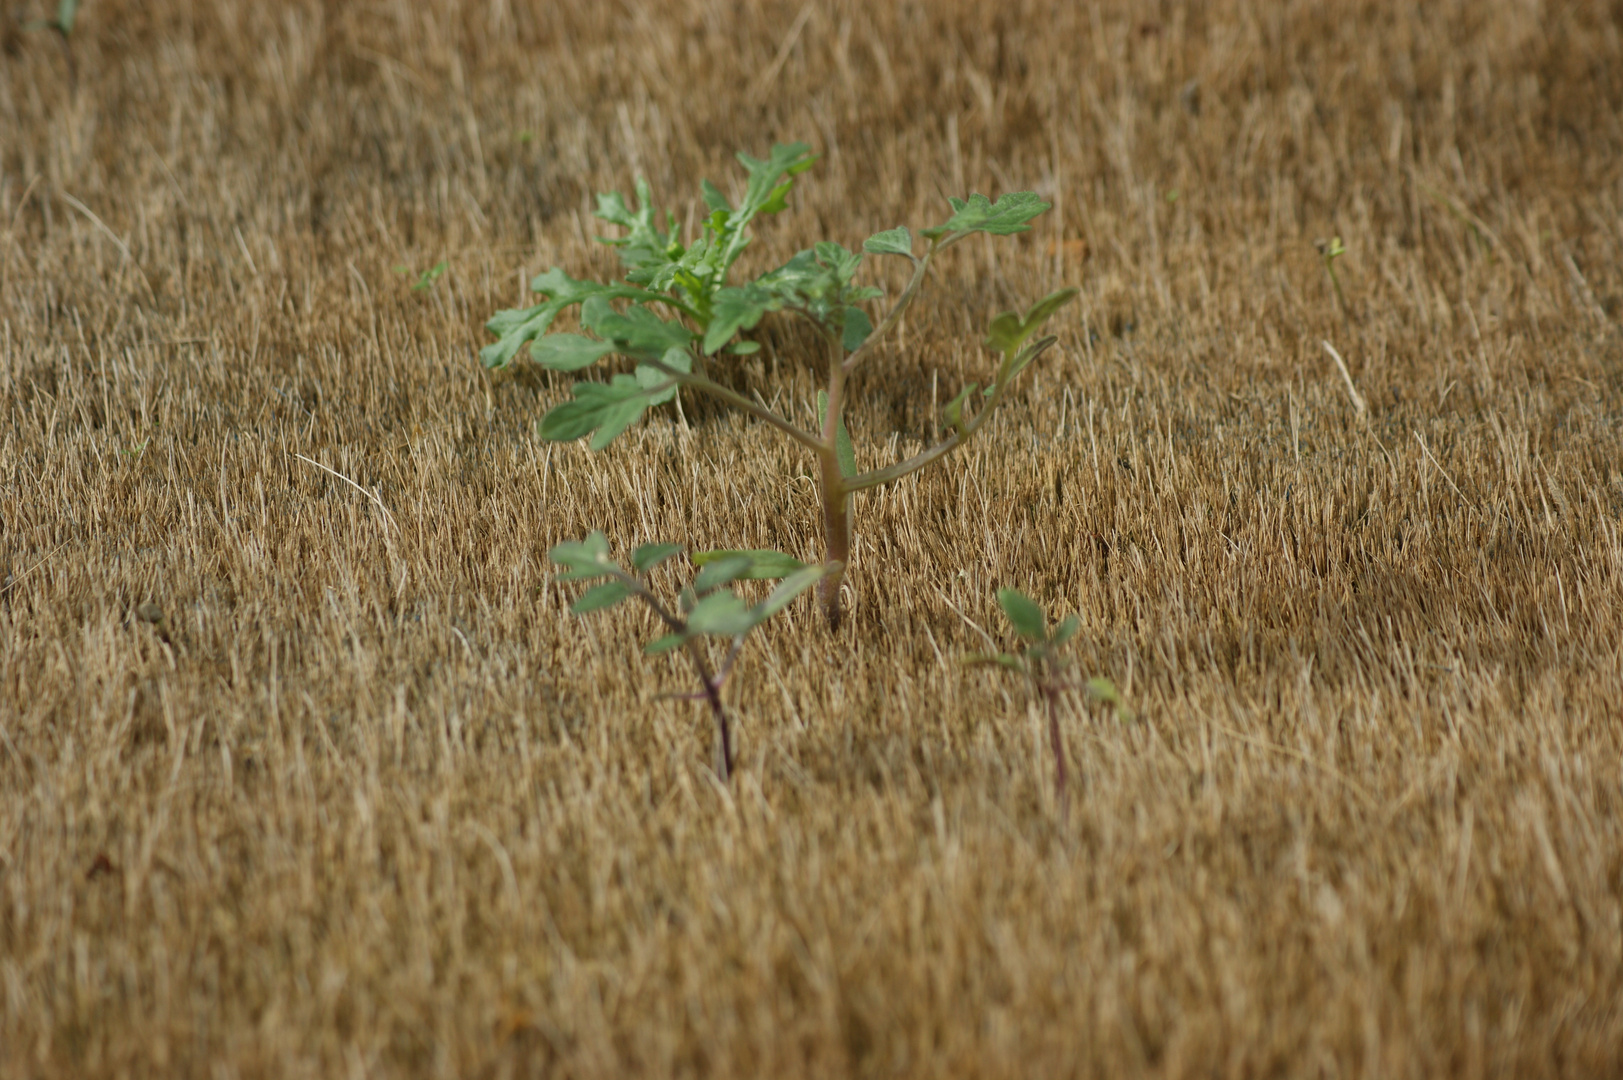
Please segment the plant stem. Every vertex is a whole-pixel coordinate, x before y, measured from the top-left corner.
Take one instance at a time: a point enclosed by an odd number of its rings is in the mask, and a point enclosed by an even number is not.
[[[770,410],[759,405],[740,394],[700,374],[682,372],[669,366],[658,360],[650,360],[642,362],[673,379],[678,383],[710,395],[775,427],[814,452],[820,452],[824,446],[817,438]]]
[[[1049,725],[1051,749],[1055,759],[1055,795],[1062,825],[1068,822],[1069,804],[1067,797],[1067,766],[1062,732],[1060,727],[1058,710],[1059,686],[1045,680],[1043,687]]]
[[[704,659],[697,639],[690,639],[686,644],[686,648],[701,682],[716,725],[718,748],[716,760],[718,774],[724,784],[729,783],[734,763],[729,721],[721,700],[720,691]]]
[[[846,480],[844,486],[849,493],[879,486],[904,477],[940,459],[965,442],[965,438],[955,432],[940,443],[908,459],[885,468],[868,472]]]
[[[685,649],[694,667],[716,724],[718,747],[716,761],[718,774],[724,784],[729,782],[734,762],[729,721],[720,696],[720,680],[712,676],[697,639],[689,639],[685,644]],[[683,633],[687,630],[687,623],[668,609],[635,578],[623,573],[615,573],[615,577],[630,588],[636,595],[643,599],[672,632]],[[743,639],[738,639],[727,657],[726,667],[730,668]]]
[[[916,260],[915,271],[904,291],[877,327],[873,329],[862,345],[845,358],[842,365],[844,372],[849,373],[855,368],[898,322],[919,291],[934,255],[946,245],[932,241],[930,249],[921,259]]]
[[[841,466],[837,440],[843,405],[843,390],[846,368],[842,361],[843,348],[837,338],[830,337],[829,385],[822,431],[822,442],[818,448],[825,537],[825,563],[838,566],[820,582],[820,594],[831,631],[838,631],[842,617],[840,589],[850,558],[852,526],[850,515],[850,493]]]

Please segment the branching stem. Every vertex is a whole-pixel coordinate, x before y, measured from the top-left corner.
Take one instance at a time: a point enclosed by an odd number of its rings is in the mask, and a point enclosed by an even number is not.
[[[645,364],[666,375],[679,384],[703,392],[777,428],[814,452],[820,452],[823,447],[817,438],[771,410],[751,401],[742,395],[700,374],[679,371],[658,360],[647,360]]]
[[[716,757],[717,772],[724,785],[730,781],[734,760],[729,720],[721,698],[721,686],[742,644],[742,638],[736,639],[725,661],[720,675],[712,675],[697,638],[689,638],[685,643],[685,648],[701,684],[703,695],[711,710],[716,727],[718,745]],[[688,629],[686,621],[666,608],[638,579],[617,571],[614,576],[647,604],[673,633],[684,634]]]

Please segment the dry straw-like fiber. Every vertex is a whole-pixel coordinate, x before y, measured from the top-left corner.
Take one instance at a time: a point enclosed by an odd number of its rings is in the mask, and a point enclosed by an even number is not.
[[[0,45],[0,1074],[8,1076],[1599,1076],[1623,1073],[1623,724],[1623,268],[1623,11],[1599,0],[1314,3],[778,2],[569,3],[97,1],[74,30],[75,86],[55,40],[16,28],[42,1],[8,5]],[[564,379],[478,370],[483,321],[544,268],[612,274],[590,197],[646,173],[661,201],[692,217],[701,176],[733,183],[730,153],[804,138],[825,155],[746,257],[759,270],[813,241],[941,220],[947,195],[1037,188],[1056,205],[1030,235],[956,248],[882,363],[853,386],[852,425],[870,468],[924,445],[939,405],[992,367],[977,341],[990,315],[1070,283],[1084,296],[991,432],[948,465],[860,500],[850,626],[832,641],[807,601],[753,642],[733,679],[741,770],[729,789],[709,774],[709,721],[671,661],[642,661],[643,612],[571,620],[546,548],[601,527],[620,551],[652,539],[818,553],[810,461],[757,425],[690,398],[599,454],[532,435]],[[1007,584],[1081,618],[1080,669],[1116,680],[1138,721],[1068,703],[1072,812],[1060,825],[1040,713],[1021,688],[958,662],[1002,632],[993,590]],[[817,380],[791,324],[773,324],[734,384],[807,417]],[[1313,241],[1340,235],[1343,314]]]

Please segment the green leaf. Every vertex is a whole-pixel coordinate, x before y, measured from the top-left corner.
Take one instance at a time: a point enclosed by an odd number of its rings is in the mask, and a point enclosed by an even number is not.
[[[644,574],[683,551],[683,545],[671,543],[653,543],[640,546],[634,550],[632,557],[632,565],[638,573]]]
[[[757,212],[763,214],[780,212],[787,208],[787,196],[793,185],[793,177],[791,179],[773,188],[764,202],[760,206]]]
[[[1067,616],[1058,626],[1050,639],[1050,643],[1054,646],[1061,646],[1075,636],[1080,627],[1080,621],[1077,615],[1073,614]]]
[[[913,258],[912,248],[913,244],[911,233],[906,227],[902,226],[874,234],[863,243],[863,250],[872,254],[883,254],[898,255]]]
[[[993,235],[1009,235],[1029,230],[1028,222],[1050,208],[1050,204],[1039,198],[1033,191],[1008,193],[993,203],[978,193],[971,195],[968,200],[949,199],[955,213],[945,224],[920,231],[924,236],[933,239],[952,234],[969,234],[977,232],[986,232]]]
[[[646,645],[644,649],[645,655],[658,655],[682,646],[689,640],[692,635],[683,633],[669,633],[658,638]]]
[[[644,363],[635,368],[634,377],[638,384],[649,394],[648,401],[649,406],[663,404],[675,398],[681,385],[670,375],[652,364]],[[689,374],[692,369],[692,357],[686,348],[672,348],[658,361],[666,368]]]
[[[747,554],[742,553],[712,560],[706,560],[700,571],[694,579],[691,586],[695,593],[703,595],[728,584],[746,574],[753,567],[753,559]]]
[[[733,343],[728,350],[731,354],[742,356],[752,355],[760,351],[761,347],[760,343],[755,341],[744,340]]]
[[[527,343],[546,333],[559,312],[572,305],[582,303],[592,297],[654,301],[662,300],[660,294],[629,285],[605,285],[571,278],[559,268],[554,268],[531,281],[531,290],[549,298],[533,307],[498,311],[485,325],[500,340],[480,350],[481,363],[488,368],[506,367]]]
[[[80,0],[59,0],[57,12],[56,26],[64,36],[71,35],[74,27],[77,11],[80,6]]]
[[[756,609],[759,616],[759,621],[763,622],[777,614],[799,595],[826,576],[832,570],[828,564],[805,566],[786,577]]]
[[[1032,334],[1036,332],[1055,313],[1079,295],[1079,289],[1067,288],[1053,293],[1033,304],[1023,316],[1011,311],[999,314],[992,321],[984,343],[987,348],[1002,352],[1007,356],[1013,356]]]
[[[1009,621],[1020,635],[1030,640],[1040,642],[1046,639],[1046,619],[1041,609],[1036,603],[1019,591],[1011,588],[999,588],[997,598]]]
[[[1113,706],[1118,720],[1129,721],[1135,720],[1135,713],[1125,705],[1121,696],[1111,680],[1103,677],[1095,677],[1088,680],[1085,689],[1087,696],[1092,700]]]
[[[962,415],[964,406],[968,397],[977,389],[978,383],[969,383],[944,407],[943,414],[949,425],[962,436],[968,435],[968,429]]]
[[[767,159],[762,161],[741,152],[736,155],[737,160],[744,165],[749,174],[745,196],[736,214],[748,210],[751,217],[758,212],[773,212],[783,209],[781,205],[769,210],[767,205],[782,198],[781,192],[786,192],[787,185],[780,185],[779,180],[786,175],[792,178],[807,170],[816,159],[807,143],[775,144]]]
[[[701,599],[693,608],[687,619],[689,632],[731,637],[747,633],[761,621],[758,613],[730,591],[715,592]]]
[[[989,398],[999,389],[1005,386],[1017,378],[1024,368],[1057,342],[1057,337],[1049,336],[1026,345],[1015,355],[1006,357],[1001,365],[995,383],[984,392]]]
[[[640,208],[632,211],[623,197],[617,192],[599,194],[597,198],[598,207],[593,216],[628,229],[627,235],[619,238],[596,238],[602,243],[619,248],[622,261],[629,271],[628,279],[644,282],[672,260],[671,242],[667,232],[658,228],[658,215],[652,205],[651,191],[645,179],[638,177],[634,185]]]
[[[726,214],[732,209],[725,196],[710,180],[705,179],[701,181],[701,192],[704,203],[712,213]]]
[[[582,541],[567,541],[554,546],[549,552],[549,558],[553,563],[568,568],[566,573],[557,576],[558,581],[586,581],[608,576],[618,570],[617,565],[610,559],[607,539],[601,531],[594,530]]]
[[[806,567],[806,563],[780,552],[769,549],[741,549],[737,550],[713,550],[695,553],[691,559],[696,566],[705,567],[718,561],[744,555],[750,560],[749,568],[735,576],[734,580],[770,580],[786,577]]]
[[[703,338],[703,349],[706,355],[712,355],[730,340],[741,329],[754,329],[767,312],[781,309],[783,301],[753,284],[740,288],[723,288],[717,291],[714,298],[710,323]]]
[[[853,444],[841,416],[838,422],[835,434],[835,442],[836,452],[843,476],[849,478],[857,475]],[[818,427],[821,433],[825,423],[828,404],[828,392],[819,390],[817,399]]]
[[[851,252],[838,243],[830,241],[822,241],[814,245],[813,252],[818,265],[828,270],[833,276],[835,280],[843,284],[852,280],[862,261],[863,255]]]
[[[560,333],[547,335],[536,340],[531,347],[532,358],[542,366],[552,370],[569,372],[579,370],[592,364],[603,357],[615,351],[611,343],[590,339],[577,334]]]
[[[863,309],[849,305],[845,310],[842,338],[842,346],[847,353],[855,352],[866,340],[873,330],[870,318]]]
[[[570,441],[597,432],[590,445],[593,450],[600,450],[639,418],[650,402],[650,393],[631,375],[619,374],[609,383],[578,382],[572,387],[574,399],[555,407],[545,415],[538,426],[538,436],[549,441]]]
[[[632,595],[632,591],[624,582],[610,581],[591,588],[571,606],[571,613],[578,615],[614,607]]]
[[[605,296],[589,298],[582,306],[582,324],[605,340],[613,344],[613,351],[643,361],[661,358],[672,349],[685,349],[696,336],[678,321],[663,319],[645,307],[633,305],[623,313],[615,310]]]
[[[411,286],[413,291],[422,291],[431,287],[446,270],[448,266],[447,262],[441,261],[421,275],[416,283]]]

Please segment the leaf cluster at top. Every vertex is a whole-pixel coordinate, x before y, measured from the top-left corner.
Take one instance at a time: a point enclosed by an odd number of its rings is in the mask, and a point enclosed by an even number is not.
[[[668,652],[704,635],[740,639],[768,620],[830,572],[826,565],[809,565],[780,552],[765,550],[728,550],[699,553],[692,560],[701,568],[678,598],[679,615],[667,611],[638,580],[685,549],[679,544],[652,543],[635,548],[631,560],[634,572],[628,572],[610,557],[607,537],[597,530],[582,540],[562,543],[549,550],[549,559],[564,569],[554,579],[561,582],[599,582],[580,596],[570,609],[577,615],[611,608],[635,596],[649,602],[665,621],[669,632],[649,643],[644,650],[649,655]],[[782,580],[764,600],[751,605],[728,587],[740,580],[778,580]]]
[[[530,289],[544,298],[530,307],[500,311],[486,323],[497,340],[480,351],[484,366],[504,368],[528,345],[534,361],[554,370],[574,372],[614,353],[654,365],[623,385],[627,395],[636,384],[653,405],[669,399],[675,388],[659,375],[658,364],[688,372],[695,352],[711,357],[725,348],[738,355],[756,351],[758,343],[734,340],[740,332],[754,329],[768,312],[790,311],[807,317],[854,353],[874,329],[868,315],[858,304],[882,296],[881,290],[853,283],[864,256],[833,242],[821,242],[742,286],[728,284],[730,269],[751,241],[750,226],[758,216],[783,211],[796,178],[816,161],[807,144],[777,144],[766,159],[737,154],[748,175],[742,200],[735,208],[715,185],[704,180],[701,193],[709,213],[691,244],[677,238],[675,213],[656,211],[647,181],[637,179],[635,208],[619,193],[599,194],[596,217],[625,229],[624,235],[597,239],[618,249],[626,274],[621,282],[604,283],[578,280],[556,267],[534,278]],[[1030,229],[1029,221],[1049,207],[1033,192],[1016,192],[992,202],[982,195],[950,200],[954,212],[947,222],[920,233],[933,243],[945,244],[979,231],[1002,236]],[[900,226],[874,235],[863,244],[863,252],[915,258],[912,232]],[[580,304],[582,328],[592,335],[548,333],[561,311]]]

